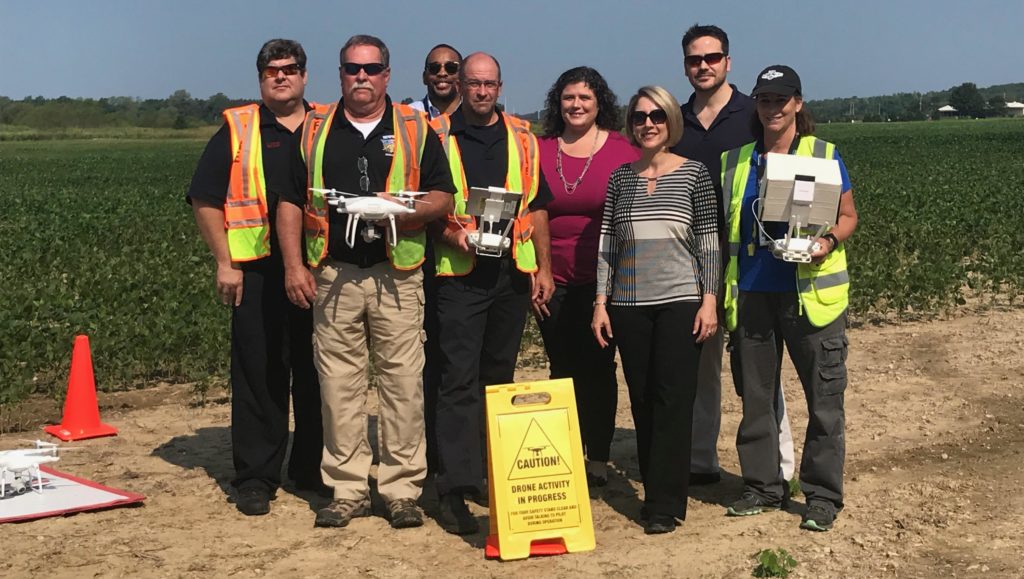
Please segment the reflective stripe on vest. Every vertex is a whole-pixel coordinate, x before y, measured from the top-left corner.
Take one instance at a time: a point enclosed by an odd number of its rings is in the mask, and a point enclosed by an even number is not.
[[[232,161],[230,170],[229,185],[224,207],[225,226],[229,253],[233,263],[257,260],[270,254],[270,226],[265,191],[265,180],[263,172],[259,107],[257,103],[224,110],[223,114],[229,129]]]
[[[532,239],[533,228],[529,205],[536,197],[539,186],[540,170],[538,145],[528,122],[502,113],[507,133],[508,168],[506,173],[505,190],[522,192],[518,213],[513,221],[512,256],[519,270],[526,273],[537,272],[536,252]],[[432,120],[431,125],[439,137],[448,157],[450,170],[457,189],[454,213],[448,216],[448,229],[455,231],[464,228],[471,231],[477,229],[476,218],[465,213],[469,191],[457,138],[451,134],[450,115],[444,114]],[[467,254],[446,244],[439,243],[434,245],[435,251],[437,276],[461,276],[471,272],[475,264],[475,254]]]
[[[796,287],[802,308],[812,325],[822,328],[836,319],[848,308],[849,279],[844,244],[840,243],[820,264],[797,264]],[[755,143],[750,143],[722,154],[722,169],[723,201],[727,211],[726,219],[729,227],[729,258],[725,275],[725,295],[723,301],[726,317],[726,328],[732,332],[738,324],[738,285],[739,277],[738,258],[741,247],[740,228],[742,201],[748,182]],[[829,159],[834,157],[835,145],[811,136],[800,137],[795,155]]]
[[[302,155],[307,167],[307,199],[304,214],[304,226],[307,262],[313,267],[318,266],[327,253],[329,236],[329,207],[323,194],[309,189],[324,189],[323,170],[324,150],[330,127],[337,112],[337,102],[330,105],[317,105],[307,115],[303,126],[302,145]],[[420,179],[420,165],[426,140],[428,121],[423,113],[405,105],[392,104],[395,145],[390,171],[385,184],[385,192],[418,191]],[[393,267],[400,270],[412,270],[418,268],[424,260],[426,236],[423,226],[397,231],[397,240],[394,248],[385,240],[388,256]]]

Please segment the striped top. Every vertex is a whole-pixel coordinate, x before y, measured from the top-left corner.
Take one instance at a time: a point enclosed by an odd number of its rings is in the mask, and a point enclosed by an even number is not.
[[[598,294],[609,294],[609,304],[623,306],[654,305],[678,301],[700,301],[704,293],[715,293],[720,283],[721,257],[719,248],[716,199],[709,172],[703,163],[689,159],[675,170],[658,178],[653,194],[647,194],[647,179],[636,173],[628,163],[621,166],[610,175],[602,221],[597,270]]]

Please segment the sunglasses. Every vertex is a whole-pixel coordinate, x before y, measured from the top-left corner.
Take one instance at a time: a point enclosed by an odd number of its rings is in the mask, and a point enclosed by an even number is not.
[[[369,76],[375,76],[381,74],[386,68],[386,66],[380,63],[345,63],[340,66],[340,68],[347,76],[357,76],[362,69]]]
[[[698,67],[702,61],[710,66],[719,65],[727,55],[721,52],[715,52],[702,55],[689,55],[684,57],[684,63],[690,67]]]
[[[275,78],[282,72],[287,76],[292,76],[301,73],[303,69],[300,65],[294,63],[281,66],[271,66],[269,65],[264,68],[262,72],[262,77],[268,79]]]
[[[361,174],[359,182],[360,189],[364,193],[369,193],[369,178],[367,173],[368,167],[368,161],[366,157],[362,156],[357,159],[357,168]]]
[[[447,74],[452,75],[457,73],[461,64],[456,61],[449,61],[444,63],[436,62],[431,62],[426,65],[426,70],[431,74],[437,75],[441,70],[443,68]]]
[[[649,112],[635,111],[630,115],[630,121],[633,126],[641,126],[645,124],[648,118],[649,118],[652,124],[657,125],[663,124],[667,122],[667,113],[661,109],[655,109]]]

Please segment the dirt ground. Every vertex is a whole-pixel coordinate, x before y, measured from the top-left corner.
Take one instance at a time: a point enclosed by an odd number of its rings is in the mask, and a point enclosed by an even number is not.
[[[143,506],[0,526],[0,577],[133,577],[534,576],[750,577],[759,549],[784,547],[799,561],[792,577],[1024,577],[1024,503],[1020,491],[1024,476],[1024,384],[1021,348],[1024,343],[1024,308],[961,314],[950,320],[851,329],[847,405],[846,507],[831,533],[799,531],[801,500],[789,511],[738,519],[724,517],[724,505],[738,496],[742,488],[734,442],[740,407],[727,372],[723,379],[723,421],[719,447],[725,476],[721,484],[692,488],[687,521],[673,534],[645,537],[639,524],[638,476],[628,401],[621,377],[619,423],[611,456],[616,470],[609,485],[591,499],[598,548],[592,552],[506,563],[483,559],[483,534],[462,538],[445,533],[432,519],[421,529],[394,531],[380,515],[356,520],[345,530],[317,529],[312,525],[318,499],[281,489],[267,517],[245,518],[228,501],[231,471],[228,397],[218,392],[199,406],[188,386],[170,385],[101,397],[103,420],[119,427],[120,436],[76,443],[57,465],[59,470],[148,496]],[[784,374],[795,439],[802,440],[806,415],[801,393],[791,368]],[[36,432],[0,435],[0,448],[13,448]],[[520,379],[544,378],[544,369],[521,370]],[[487,511],[472,505],[484,524]],[[60,410],[51,408],[42,415],[56,417]]]

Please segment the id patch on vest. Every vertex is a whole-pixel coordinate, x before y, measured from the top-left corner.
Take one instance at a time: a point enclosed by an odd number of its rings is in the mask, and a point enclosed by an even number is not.
[[[395,139],[394,135],[383,135],[381,138],[382,147],[383,151],[386,156],[393,156],[395,151]]]

